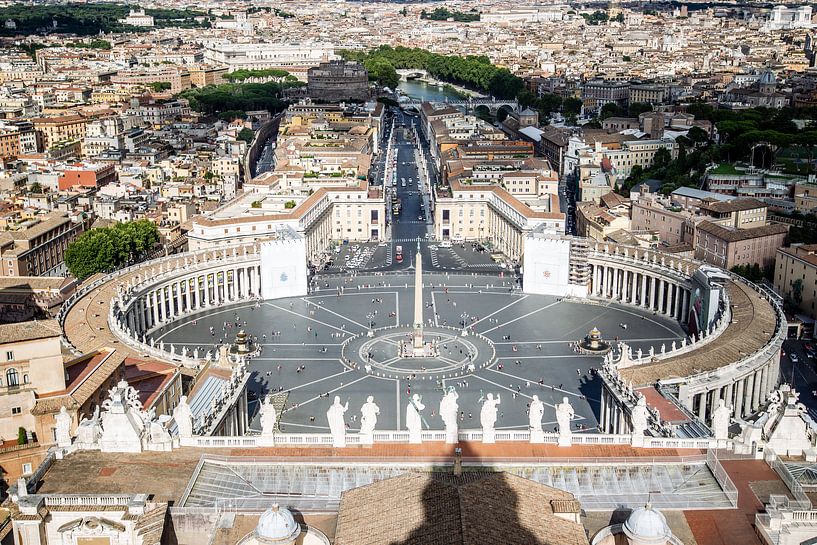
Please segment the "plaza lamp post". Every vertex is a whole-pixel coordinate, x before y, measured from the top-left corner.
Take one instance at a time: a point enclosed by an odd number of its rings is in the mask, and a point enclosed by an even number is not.
[[[368,337],[372,337],[374,336],[373,327],[374,323],[373,325],[374,312],[371,312],[366,315],[366,317],[369,321],[369,326],[367,334]]]

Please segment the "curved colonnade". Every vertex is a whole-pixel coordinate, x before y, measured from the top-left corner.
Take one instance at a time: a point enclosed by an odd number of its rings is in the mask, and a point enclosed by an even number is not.
[[[162,258],[115,272],[84,287],[64,305],[59,316],[64,329],[64,340],[76,353],[121,342],[137,357],[149,356],[195,369],[217,354],[193,352],[153,341],[151,333],[179,317],[221,305],[262,298],[259,245],[220,251],[209,250]],[[779,352],[785,333],[785,321],[779,301],[765,289],[718,269],[720,285],[718,311],[710,326],[667,350],[665,346],[637,356],[626,354],[613,366],[622,383],[639,386],[660,384],[702,423],[708,422],[720,398],[735,409],[735,417],[742,418],[757,410],[779,382]],[[702,267],[701,262],[667,255],[660,252],[610,244],[589,246],[580,275],[587,284],[588,302],[603,304],[611,301],[662,314],[687,324],[696,293],[692,275]],[[626,388],[603,388],[599,428],[609,433],[628,433],[628,393]],[[104,325],[96,323],[103,316],[107,318]],[[107,306],[103,294],[110,294]]]
[[[124,349],[130,356],[141,357],[148,356],[189,367],[198,367],[206,361],[205,354],[192,353],[153,341],[151,335],[153,331],[185,315],[222,305],[261,298],[260,265],[260,248],[257,244],[220,251],[208,250],[166,257],[126,268],[89,283],[66,301],[58,317],[63,329],[63,341],[74,353],[78,354],[104,348]],[[115,346],[121,342],[126,346]]]
[[[757,411],[778,385],[780,350],[785,339],[786,323],[779,297],[772,292],[731,273],[695,261],[646,250],[611,244],[597,244],[587,254],[588,297],[601,302],[613,301],[673,318],[692,328],[693,334],[668,350],[663,346],[650,348],[650,354],[634,357],[625,345],[615,360],[609,359],[605,368],[616,380],[608,380],[602,390],[600,429],[610,433],[629,433],[629,409],[637,399],[631,391],[631,387],[658,386],[664,392],[677,397],[692,419],[708,425],[720,399],[732,409],[734,418],[744,418]],[[711,278],[719,299],[714,317],[696,332],[697,324],[688,324],[701,309],[694,308],[696,294],[704,287],[692,277],[699,270],[698,278]]]

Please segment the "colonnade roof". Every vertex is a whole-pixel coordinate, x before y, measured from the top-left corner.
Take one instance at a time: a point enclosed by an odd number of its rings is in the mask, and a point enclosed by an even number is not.
[[[776,313],[771,303],[749,286],[739,282],[730,281],[725,285],[730,300],[732,315],[732,321],[721,335],[699,349],[653,363],[631,367],[620,370],[622,378],[637,385],[652,384],[662,379],[688,376],[717,369],[738,361],[751,354],[760,350],[770,342],[774,335],[776,323]]]

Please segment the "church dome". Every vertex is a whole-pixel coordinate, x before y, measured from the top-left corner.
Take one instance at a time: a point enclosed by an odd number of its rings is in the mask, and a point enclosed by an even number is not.
[[[295,521],[293,516],[289,510],[285,508],[280,508],[276,503],[272,508],[264,512],[260,518],[255,533],[259,543],[288,545],[293,543],[301,532],[300,524]]]
[[[632,545],[664,545],[671,542],[673,536],[664,516],[648,504],[644,507],[640,508],[634,510],[623,525],[622,529],[625,535],[629,538]]]

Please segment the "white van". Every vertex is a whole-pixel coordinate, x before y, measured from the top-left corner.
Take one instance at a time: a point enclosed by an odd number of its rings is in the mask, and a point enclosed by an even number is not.
[[[446,239],[447,240],[444,240],[438,245],[442,248],[450,248],[452,247],[452,243],[451,241]]]

